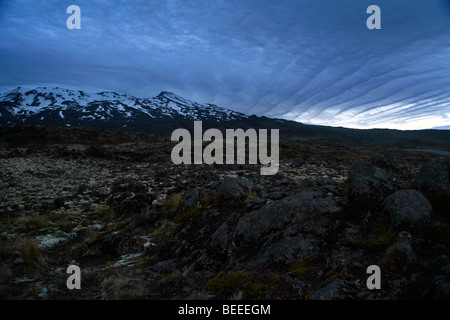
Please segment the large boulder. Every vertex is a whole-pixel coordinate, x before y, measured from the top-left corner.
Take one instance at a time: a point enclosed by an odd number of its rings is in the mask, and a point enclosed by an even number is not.
[[[387,196],[391,194],[397,190],[397,186],[393,185],[389,180],[386,171],[368,162],[360,160],[354,163],[351,168],[348,175],[348,180],[351,185],[349,199],[352,205],[360,209],[370,208],[376,205],[380,202]]]
[[[357,208],[362,209],[370,208],[375,206],[379,203],[387,196],[391,194],[396,191],[396,187],[384,181],[377,180],[370,178],[366,178],[364,179],[360,179],[351,184],[351,188],[349,198],[351,204]]]
[[[383,213],[390,215],[392,228],[396,228],[401,226],[420,225],[431,223],[432,210],[432,206],[426,197],[416,190],[400,190],[388,197],[383,203],[384,208]]]
[[[291,261],[319,252],[333,228],[333,222],[338,215],[343,212],[334,199],[326,196],[321,190],[303,190],[280,200],[270,202],[258,209],[247,213],[239,219],[232,235],[233,242],[239,250],[235,253],[238,261],[249,268],[258,268],[262,266],[266,268],[277,268],[281,265],[285,265]]]
[[[386,171],[372,164],[372,163],[361,160],[357,160],[359,161],[354,162],[352,166],[349,171],[348,178],[348,182],[354,182],[361,179],[372,178],[387,181],[388,177]]]
[[[280,200],[271,202],[265,205],[259,209],[248,213],[241,218],[238,222],[235,231],[235,237],[236,241],[243,244],[258,241],[264,236],[274,232],[279,231],[288,225],[293,223],[297,223],[307,219],[327,213],[340,213],[342,210],[332,198],[324,197],[320,191],[309,190],[305,190]]]
[[[246,199],[250,191],[253,187],[252,181],[242,177],[238,177],[236,178],[232,178],[224,180],[218,187],[217,194],[218,199],[224,201],[230,200],[229,201],[233,200],[237,201]]]
[[[425,194],[429,196],[435,195],[439,193],[443,193],[450,192],[450,165],[448,161],[436,159],[433,159],[426,163],[420,170],[415,179],[415,185],[418,190]]]
[[[450,298],[450,278],[448,275],[447,277],[443,276],[438,276],[434,281],[431,289],[432,297],[435,300],[447,300],[447,302]]]
[[[379,168],[381,168],[390,172],[400,172],[401,170],[400,168],[393,158],[389,156],[383,155],[384,156],[379,156],[371,158],[370,161],[372,164]]]
[[[298,224],[290,225],[285,229],[269,236],[258,251],[253,251],[249,259],[244,259],[246,266],[250,268],[257,268],[263,265],[267,268],[277,268],[281,265],[285,265],[291,261],[301,259],[309,255],[313,255],[319,252],[325,241],[321,233],[319,236],[314,232],[310,232],[309,227],[300,223]],[[316,226],[320,233],[324,226],[329,228],[329,219],[324,218],[310,221]]]

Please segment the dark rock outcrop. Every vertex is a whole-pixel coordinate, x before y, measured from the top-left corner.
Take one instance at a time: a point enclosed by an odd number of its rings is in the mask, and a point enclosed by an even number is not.
[[[235,231],[235,238],[237,242],[244,244],[251,243],[255,241],[257,242],[266,235],[275,231],[279,231],[290,224],[297,223],[310,218],[319,216],[328,213],[338,213],[342,210],[333,199],[325,197],[318,191],[307,190],[292,195],[278,201],[271,202],[259,209],[246,214],[238,222]]]

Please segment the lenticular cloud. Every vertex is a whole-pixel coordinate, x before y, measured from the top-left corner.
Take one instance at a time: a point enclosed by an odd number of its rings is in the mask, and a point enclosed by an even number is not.
[[[449,126],[450,120],[450,7],[448,0],[376,0],[381,10],[381,30],[367,30],[367,8],[374,3],[368,0],[320,1],[307,0],[189,1],[172,0],[152,2],[140,0],[126,2],[115,0],[106,2],[78,1],[82,17],[81,30],[68,30],[66,26],[67,9],[55,0],[38,3],[28,0],[0,3],[0,28],[2,32],[2,45],[0,52],[0,87],[12,87],[50,83],[63,87],[83,89],[92,88],[126,93],[144,98],[153,96],[162,91],[172,91],[194,101],[213,103],[240,112],[290,119],[306,123],[363,128],[382,127],[404,129],[417,129]]]

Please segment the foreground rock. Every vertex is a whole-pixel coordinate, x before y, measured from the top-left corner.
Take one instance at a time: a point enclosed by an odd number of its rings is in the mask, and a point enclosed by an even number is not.
[[[437,193],[441,193],[450,192],[450,183],[449,179],[450,171],[450,166],[448,161],[436,159],[433,159],[426,163],[421,169],[417,175],[415,181],[415,186],[422,192],[427,195],[434,195]]]
[[[328,213],[338,213],[342,210],[333,199],[324,197],[321,192],[317,191],[306,190],[295,194],[281,200],[272,202],[267,204],[258,210],[248,213],[240,219],[236,227],[235,234],[236,241],[241,244],[249,244],[260,241],[262,238],[272,232],[280,230],[289,224],[298,223]]]
[[[392,228],[397,228],[402,226],[421,225],[429,224],[431,222],[432,210],[432,206],[426,197],[416,190],[400,190],[388,197],[384,202],[384,212],[390,215]]]
[[[376,166],[369,162],[358,160],[352,166],[349,172],[348,181],[353,182],[363,179],[372,178],[377,180],[381,180],[388,181],[388,176],[386,171]]]
[[[224,181],[219,185],[217,195],[218,199],[225,201],[238,201],[246,198],[253,186],[252,182],[245,178],[240,177],[238,178],[234,178],[228,179]]]
[[[360,209],[373,208],[387,196],[396,191],[398,187],[392,184],[388,179],[388,175],[386,171],[368,162],[360,160],[354,163],[349,172],[348,179],[351,185],[349,199],[352,204]]]

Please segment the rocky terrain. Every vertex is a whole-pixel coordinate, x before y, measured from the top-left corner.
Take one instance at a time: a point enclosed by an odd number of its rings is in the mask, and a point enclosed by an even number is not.
[[[114,133],[97,129],[66,129],[56,134],[50,129],[19,127],[2,132],[0,157],[0,298],[5,299],[450,299],[449,157],[407,150],[397,146],[370,146],[336,143],[313,143],[307,139],[282,140],[280,170],[275,176],[261,176],[257,165],[173,165],[169,157],[174,144],[166,137],[143,134]],[[82,273],[82,290],[67,290],[68,265],[79,265]],[[378,265],[382,273],[381,290],[369,290],[366,286],[368,265]]]

